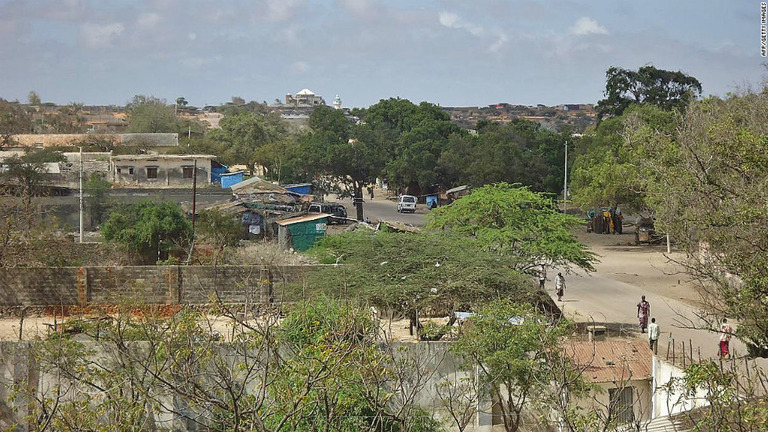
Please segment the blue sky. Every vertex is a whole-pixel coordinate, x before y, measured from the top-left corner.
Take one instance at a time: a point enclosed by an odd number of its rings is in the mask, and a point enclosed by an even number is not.
[[[687,73],[701,80],[705,95],[718,95],[760,85],[766,72],[760,52],[760,1],[638,1],[335,0],[0,0],[0,98],[26,100],[29,90],[37,90],[44,102],[124,105],[134,94],[152,95],[171,100],[183,95],[192,105],[221,104],[234,96],[270,102],[306,87],[325,97],[328,104],[339,93],[346,107],[366,107],[385,97],[404,97],[416,102],[424,100],[446,106],[480,106],[498,102],[526,104],[594,103],[602,97],[606,68],[613,66],[635,69],[646,64]]]

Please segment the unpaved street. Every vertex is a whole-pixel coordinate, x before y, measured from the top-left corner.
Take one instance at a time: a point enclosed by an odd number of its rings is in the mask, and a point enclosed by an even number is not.
[[[644,294],[651,305],[651,317],[655,317],[662,331],[659,343],[659,355],[665,356],[671,334],[676,344],[676,356],[680,355],[684,341],[687,354],[693,346],[694,357],[711,358],[716,357],[718,345],[718,334],[704,330],[696,330],[684,327],[705,326],[696,316],[698,295],[694,285],[682,269],[667,258],[665,246],[633,246],[634,234],[619,235],[584,234],[580,238],[597,253],[601,262],[596,265],[596,272],[588,274],[580,271],[566,275],[567,288],[563,300],[559,304],[565,314],[580,322],[593,321],[598,324],[606,324],[618,334],[647,339],[647,334],[640,334],[637,316],[637,304]],[[551,297],[555,300],[554,277],[558,272],[549,269],[547,287]],[[744,355],[746,347],[733,338],[731,346]],[[683,255],[673,250],[669,258],[680,259]]]

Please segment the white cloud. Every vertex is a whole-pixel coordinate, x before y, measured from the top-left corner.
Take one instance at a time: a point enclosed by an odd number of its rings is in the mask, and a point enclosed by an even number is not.
[[[111,47],[114,39],[119,36],[124,32],[125,28],[123,24],[118,22],[114,22],[116,23],[104,24],[86,23],[81,25],[80,32],[83,42],[86,47],[94,49]]]
[[[489,51],[493,52],[494,53],[498,52],[508,41],[508,36],[504,33],[499,33],[497,40],[489,47]]]
[[[301,74],[306,73],[309,69],[309,64],[303,61],[296,61],[290,66],[290,70],[292,73]]]
[[[144,13],[139,15],[137,23],[139,26],[147,28],[153,28],[159,23],[161,18],[159,14],[152,12],[148,13]]]
[[[475,36],[483,35],[484,29],[482,26],[469,22],[463,20],[460,16],[452,12],[441,11],[438,17],[440,24],[448,28],[463,29]]]
[[[571,27],[569,29],[570,34],[578,36],[588,35],[593,34],[601,34],[605,35],[609,34],[608,30],[604,26],[600,25],[597,21],[591,18],[587,17],[582,17]]]
[[[190,41],[193,41],[197,39],[197,37],[196,33],[192,32],[189,32],[187,36]]]
[[[285,21],[286,20],[293,17],[295,11],[299,5],[299,0],[267,0],[267,5],[268,11],[267,16],[268,20],[275,22]]]

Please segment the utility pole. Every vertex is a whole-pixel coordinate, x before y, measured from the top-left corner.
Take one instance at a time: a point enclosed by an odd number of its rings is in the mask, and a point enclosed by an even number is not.
[[[565,144],[565,152],[564,173],[564,177],[563,200],[563,213],[566,214],[567,212],[567,185],[568,163],[568,143],[566,139]]]
[[[79,165],[79,242],[82,243],[84,242],[84,226],[83,215],[84,211],[83,190],[83,156],[82,147],[79,147],[80,164]]]
[[[197,161],[195,158],[193,169],[193,186],[192,209],[192,224],[193,238],[195,234],[196,208],[196,200],[197,166]]]

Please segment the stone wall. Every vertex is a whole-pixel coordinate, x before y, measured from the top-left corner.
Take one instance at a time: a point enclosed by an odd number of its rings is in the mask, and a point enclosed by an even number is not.
[[[0,308],[26,307],[106,305],[136,300],[151,304],[207,304],[213,294],[225,303],[242,303],[246,301],[265,302],[282,300],[283,289],[286,285],[300,283],[312,266],[287,266],[277,267],[249,266],[126,266],[122,267],[61,267],[39,268],[0,268]]]

